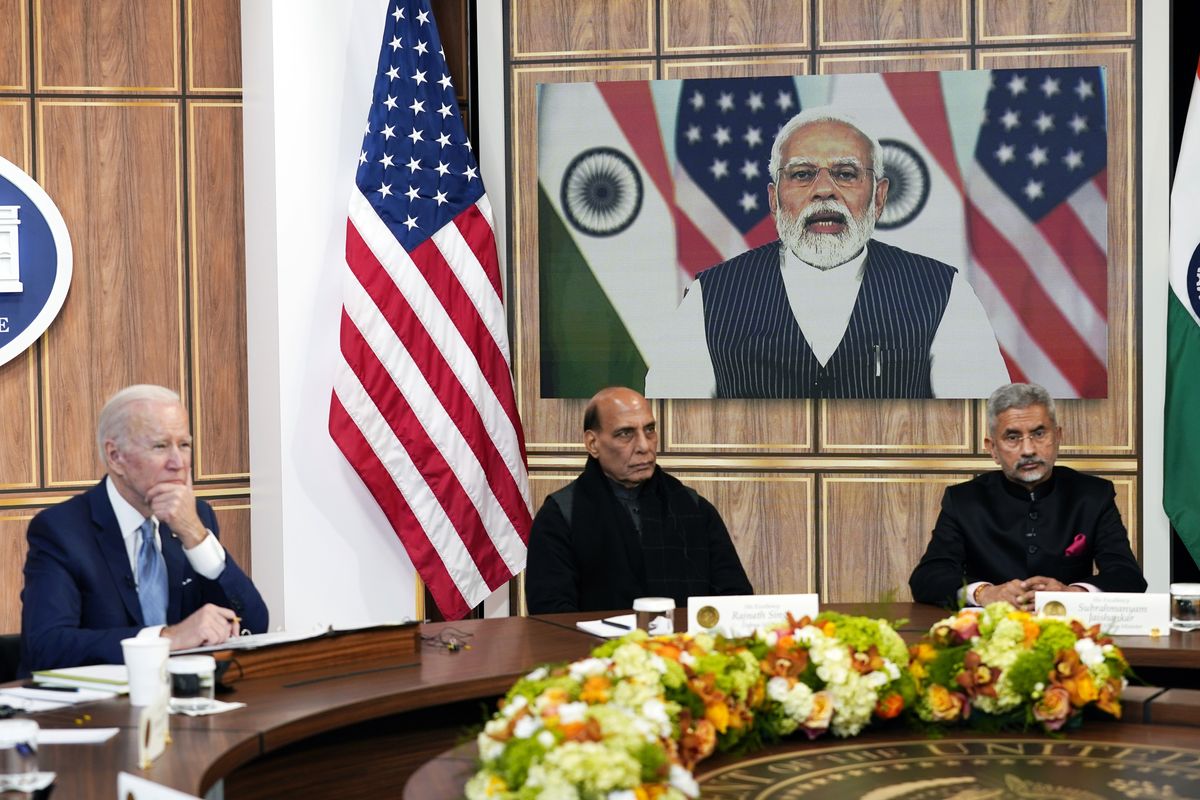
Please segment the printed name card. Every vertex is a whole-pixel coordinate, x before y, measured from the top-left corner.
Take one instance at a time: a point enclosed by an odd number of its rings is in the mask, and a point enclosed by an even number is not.
[[[1089,625],[1099,624],[1103,632],[1114,635],[1169,635],[1170,629],[1169,595],[1165,593],[1042,592],[1036,592],[1035,597],[1035,611],[1048,616],[1074,617]]]
[[[723,635],[729,637],[750,635],[757,628],[786,621],[789,612],[796,618],[804,616],[815,617],[819,610],[818,594],[787,594],[783,595],[706,596],[688,597],[688,632],[693,634],[703,632]]]

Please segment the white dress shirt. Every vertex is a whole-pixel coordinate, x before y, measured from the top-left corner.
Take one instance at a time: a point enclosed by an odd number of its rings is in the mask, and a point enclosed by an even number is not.
[[[931,345],[931,384],[935,398],[985,398],[997,387],[1011,380],[986,313],[960,270],[954,276],[945,311]],[[818,362],[825,366],[845,335],[863,279],[867,248],[852,260],[837,267],[823,270],[805,263],[784,247],[781,270],[789,306]],[[666,340],[660,352],[672,354],[651,365],[646,380],[646,396],[657,398],[695,398],[716,396],[716,378],[707,344],[701,283],[694,279],[663,333]]]
[[[137,560],[141,541],[140,529],[145,517],[126,500],[122,497],[110,478],[106,476],[105,481],[107,494],[123,538],[135,583],[138,578]],[[184,553],[193,569],[202,576],[209,579],[216,579],[224,571],[226,552],[219,540],[210,531],[200,544],[190,549],[184,548]],[[159,521],[152,516],[155,545],[161,554],[161,542]],[[159,636],[163,626],[150,626],[139,631],[138,636]]]

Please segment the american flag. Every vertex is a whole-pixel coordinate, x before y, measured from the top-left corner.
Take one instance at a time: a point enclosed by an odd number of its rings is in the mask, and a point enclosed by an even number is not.
[[[789,77],[774,78],[685,80],[682,84],[675,134],[676,162],[674,173],[675,213],[678,266],[689,276],[778,237],[767,201],[768,165],[773,140],[784,123],[801,110],[794,80]]]
[[[491,210],[463,124],[428,0],[400,0],[389,3],[374,89],[348,214],[343,310],[340,328],[341,361],[334,379],[329,426],[332,437],[379,504],[443,615],[458,620],[525,567],[530,515],[523,432],[514,399],[504,307]]]
[[[1014,380],[1041,382],[1055,397],[1107,397],[1107,188],[1105,91],[1101,67],[993,70],[981,130],[967,182],[967,220],[971,253],[970,279],[987,311]]]

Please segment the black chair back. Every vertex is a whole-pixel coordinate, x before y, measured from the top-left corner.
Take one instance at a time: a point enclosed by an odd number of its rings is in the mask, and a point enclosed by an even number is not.
[[[19,634],[0,635],[0,683],[12,681],[17,678],[20,660],[20,646],[21,638]]]

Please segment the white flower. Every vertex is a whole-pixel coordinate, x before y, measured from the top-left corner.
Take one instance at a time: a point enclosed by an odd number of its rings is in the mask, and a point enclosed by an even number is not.
[[[764,632],[760,631],[759,634],[759,638],[766,643],[768,647],[773,648],[776,646],[779,637],[777,632],[773,630]]]
[[[669,723],[669,719],[665,705],[662,700],[656,698],[645,702],[641,708],[641,712],[644,717],[656,723]]]
[[[888,675],[882,670],[876,670],[862,677],[864,681],[871,689],[876,690],[890,682]]]
[[[584,721],[588,705],[579,701],[562,704],[558,709],[558,715],[562,724],[571,724]]]
[[[672,764],[670,768],[669,779],[669,784],[689,798],[698,798],[700,795],[698,784],[691,772],[677,764]]]
[[[477,743],[480,759],[485,762],[491,761],[499,757],[503,752],[505,747],[504,743],[496,740],[484,733],[477,736]]]
[[[818,628],[812,625],[809,625],[802,628],[798,628],[793,631],[793,635],[796,641],[806,645],[810,645],[819,638],[824,638],[824,633]]]
[[[1095,641],[1089,638],[1076,640],[1075,649],[1079,655],[1082,662],[1089,667],[1094,667],[1104,662],[1105,656],[1102,648],[1096,645]]]
[[[606,800],[637,800],[636,793],[632,790],[620,790],[611,792],[607,795]]]
[[[533,681],[540,681],[545,679],[549,674],[548,670],[545,666],[541,666],[526,675],[526,680]]]
[[[569,665],[569,675],[576,681],[582,683],[588,677],[605,673],[608,669],[611,663],[610,659],[594,658],[587,658],[575,662]]]
[[[780,703],[784,702],[790,688],[789,681],[783,677],[777,676],[771,678],[767,683],[766,688],[767,694],[770,699]]]
[[[512,718],[518,711],[528,705],[528,699],[523,695],[516,695],[508,700],[502,711],[503,715],[508,718]]]
[[[679,662],[685,666],[694,668],[696,664],[696,658],[689,652],[685,650],[679,654]]]
[[[884,659],[884,669],[888,675],[889,681],[897,680],[901,674],[899,667],[895,663],[888,659]]]
[[[526,739],[530,737],[542,727],[540,718],[529,716],[524,716],[517,721],[514,727],[513,732],[514,737],[521,739]]]
[[[542,730],[536,737],[539,744],[548,749],[556,744],[556,740],[553,734],[546,730]]]

